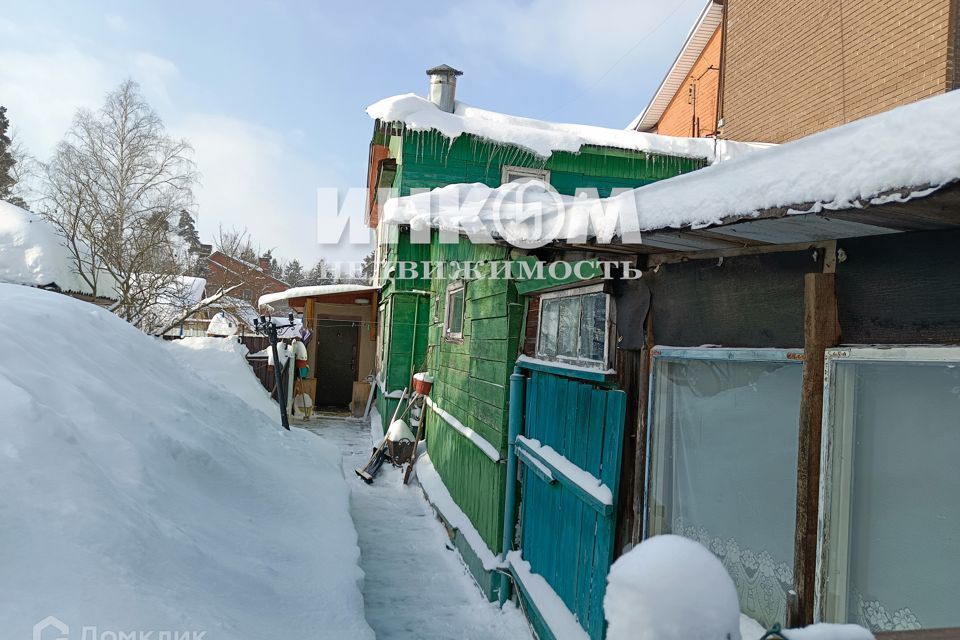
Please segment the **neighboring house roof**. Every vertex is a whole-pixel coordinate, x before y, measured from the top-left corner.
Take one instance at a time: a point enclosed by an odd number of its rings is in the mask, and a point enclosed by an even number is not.
[[[58,289],[64,291],[90,295],[93,291],[75,271],[73,258],[51,224],[33,213],[4,201],[0,201],[0,282],[11,283]]]
[[[411,93],[384,99],[369,106],[366,111],[369,116],[384,123],[402,122],[408,130],[420,131],[435,130],[452,140],[466,133],[497,143],[521,147],[545,159],[558,151],[578,153],[586,146],[605,147],[656,154],[705,159],[709,162],[723,161],[768,146],[758,144],[700,138],[666,136],[629,130],[574,124],[557,123],[504,114],[473,107],[458,101],[452,114],[444,111],[426,99]]]
[[[641,113],[627,126],[627,130],[642,132],[648,131],[656,126],[666,109],[699,58],[708,42],[722,22],[722,4],[713,0],[709,0],[689,33],[683,47],[649,103]]]
[[[928,223],[960,225],[960,219],[949,207],[935,220],[913,219],[907,214],[893,222],[884,222],[882,214],[872,218],[870,207],[924,197],[960,179],[960,92],[949,92],[837,127],[727,163],[723,163],[633,189],[600,201],[559,195],[526,188],[519,198],[515,182],[493,189],[484,185],[452,185],[444,190],[473,190],[440,197],[436,191],[388,200],[382,218],[387,222],[457,228],[466,228],[495,216],[501,228],[523,234],[526,225],[540,223],[537,228],[551,229],[550,215],[562,209],[564,225],[558,238],[596,237],[607,243],[623,229],[634,229],[646,233],[640,244],[664,247],[668,244],[654,244],[658,231],[663,238],[679,229],[709,229],[712,236],[728,236],[730,241],[797,242],[883,233],[913,228],[931,228]],[[835,218],[830,211],[852,211],[859,220]],[[824,213],[817,221],[807,218],[791,220],[791,214]]]
[[[380,288],[366,285],[346,284],[333,284],[329,285],[322,285],[295,287],[278,293],[267,294],[260,297],[258,303],[261,307],[280,301],[306,297],[320,297],[335,294],[361,292],[365,293],[379,290]]]
[[[280,289],[288,287],[287,283],[273,276],[258,266],[241,259],[230,256],[219,251],[215,251],[206,259],[216,264],[225,270],[234,274],[243,279],[250,275],[254,275],[259,279],[268,281],[275,285]]]

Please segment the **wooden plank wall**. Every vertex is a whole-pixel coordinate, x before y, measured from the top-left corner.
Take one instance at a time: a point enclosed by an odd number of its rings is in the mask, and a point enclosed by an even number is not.
[[[431,298],[428,366],[436,380],[431,396],[436,404],[498,449],[505,458],[509,376],[518,353],[523,315],[523,305],[512,282],[500,279],[481,279],[466,282],[463,336],[462,341],[447,341],[442,334],[447,287],[453,280],[448,270],[443,278],[435,277],[431,284]],[[505,483],[505,465],[493,461],[476,446],[432,413],[428,421],[428,449],[435,466],[455,501],[469,517],[492,550],[500,551]],[[442,244],[435,236],[432,249],[433,260],[449,264],[455,261],[485,261],[506,259],[509,249],[496,245],[473,245],[463,239],[457,244]]]

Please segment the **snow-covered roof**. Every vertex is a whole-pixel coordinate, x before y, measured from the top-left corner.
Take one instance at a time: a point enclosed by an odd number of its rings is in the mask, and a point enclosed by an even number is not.
[[[75,271],[74,262],[52,225],[35,214],[7,202],[0,200],[0,282],[37,286],[57,286],[60,290],[88,294],[92,293],[91,289]]]
[[[370,117],[383,122],[401,122],[410,130],[436,130],[452,140],[466,133],[497,143],[521,147],[541,157],[547,158],[557,151],[579,153],[584,146],[596,146],[684,157],[703,158],[710,162],[725,161],[770,146],[762,143],[747,143],[713,139],[664,136],[630,130],[606,128],[586,125],[557,123],[503,114],[474,107],[458,101],[452,114],[444,111],[426,99],[411,93],[383,99],[369,106],[366,111]]]
[[[315,297],[334,294],[356,292],[366,292],[379,290],[379,288],[367,285],[345,284],[333,284],[329,285],[321,285],[294,287],[281,292],[266,294],[260,297],[258,303],[261,307],[275,302],[303,297]]]
[[[689,227],[695,229],[756,216],[765,211],[780,208],[792,214],[848,209],[908,200],[928,194],[960,178],[960,92],[949,92],[769,149],[762,152],[634,189],[606,199],[562,197],[543,183],[509,183],[495,189],[479,184],[449,186],[432,192],[388,200],[384,208],[384,221],[456,229],[472,225],[490,228],[490,219],[498,219],[498,230],[512,231],[514,238],[536,240],[535,222],[550,230],[552,217],[562,216],[564,227],[554,238],[578,239],[584,235],[606,241],[625,230],[649,231]],[[531,217],[532,207],[541,208]]]
[[[664,112],[688,75],[709,41],[721,23],[723,13],[722,4],[713,0],[709,0],[689,33],[679,54],[649,103],[639,115],[626,128],[630,130],[648,131],[658,123]]]

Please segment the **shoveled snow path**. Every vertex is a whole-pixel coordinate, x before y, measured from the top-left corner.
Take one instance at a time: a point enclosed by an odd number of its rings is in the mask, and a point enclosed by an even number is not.
[[[342,451],[344,472],[352,486],[351,507],[361,550],[361,566],[365,574],[363,592],[367,620],[380,640],[416,638],[420,640],[520,640],[532,638],[520,611],[509,605],[502,611],[481,594],[451,545],[444,529],[435,517],[416,483],[404,487],[400,472],[386,463],[372,485],[368,486],[355,477],[353,470],[365,463],[371,452],[369,426],[358,421],[323,419],[308,426],[310,430],[338,446]]]

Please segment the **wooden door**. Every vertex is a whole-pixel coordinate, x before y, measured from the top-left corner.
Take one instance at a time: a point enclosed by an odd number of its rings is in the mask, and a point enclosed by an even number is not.
[[[359,334],[360,324],[351,320],[339,319],[317,319],[315,373],[317,381],[316,400],[315,404],[319,408],[345,408],[351,403],[353,382],[357,379],[359,347]]]

